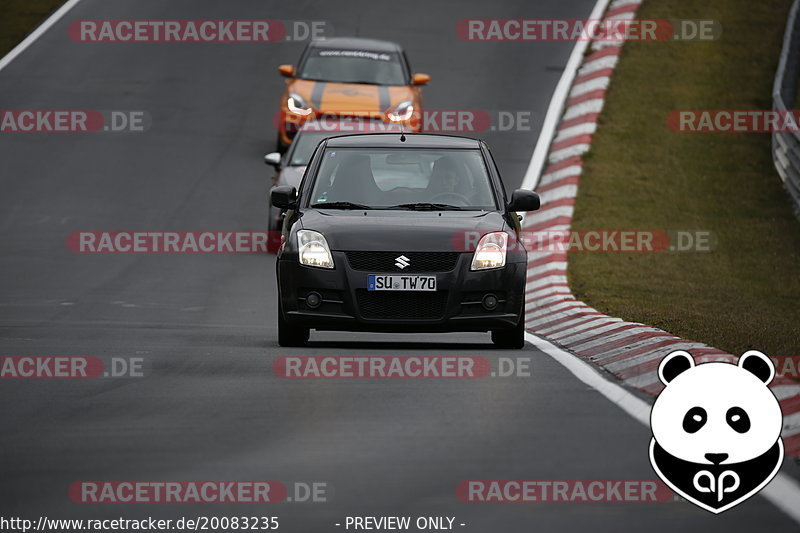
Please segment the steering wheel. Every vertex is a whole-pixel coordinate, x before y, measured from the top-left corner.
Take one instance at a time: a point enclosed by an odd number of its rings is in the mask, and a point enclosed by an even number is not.
[[[448,197],[457,199],[463,205],[468,205],[471,203],[470,199],[463,195],[459,193],[453,192],[443,192],[433,196],[430,200],[431,203],[449,203],[442,201],[438,201],[439,199]]]

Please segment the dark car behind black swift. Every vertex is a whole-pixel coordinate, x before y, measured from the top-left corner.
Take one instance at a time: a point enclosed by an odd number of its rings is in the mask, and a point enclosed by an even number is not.
[[[540,200],[533,191],[517,190],[509,201],[488,147],[481,141],[454,136],[387,133],[333,137],[319,144],[298,191],[292,187],[276,187],[270,195],[274,206],[288,210],[277,260],[279,345],[296,347],[308,341],[310,329],[385,332],[424,332],[491,331],[493,343],[502,348],[521,348],[524,343],[524,292],[527,253],[518,240],[519,223],[517,212],[538,209]]]

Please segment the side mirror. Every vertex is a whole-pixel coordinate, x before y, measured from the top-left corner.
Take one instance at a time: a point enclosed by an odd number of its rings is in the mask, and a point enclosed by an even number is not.
[[[296,207],[297,191],[295,187],[289,186],[279,186],[272,189],[270,196],[272,205],[280,209],[292,209]]]
[[[281,163],[281,155],[277,152],[272,152],[264,156],[264,160],[265,164],[272,166],[277,170],[280,169]]]
[[[278,70],[281,75],[285,77],[293,77],[295,73],[295,69],[293,65],[287,64],[283,64],[278,67]]]
[[[534,191],[523,189],[517,189],[512,194],[511,200],[508,207],[509,211],[523,212],[538,210],[541,204],[539,195]]]
[[[412,76],[412,84],[418,86],[425,85],[430,82],[431,78],[428,74],[421,73],[417,73]]]

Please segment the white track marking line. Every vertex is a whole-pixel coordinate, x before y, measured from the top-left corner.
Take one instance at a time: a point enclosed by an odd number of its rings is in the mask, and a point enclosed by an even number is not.
[[[20,43],[3,57],[0,61],[0,71],[1,71],[32,44],[51,27],[57,22],[81,0],[69,0],[64,4],[40,25]]]
[[[538,349],[546,353],[569,370],[574,375],[583,382],[599,392],[630,415],[644,424],[649,425],[650,405],[646,402],[630,393],[620,386],[602,377],[596,368],[573,355],[559,348],[542,338],[526,332],[525,336],[526,340]]]

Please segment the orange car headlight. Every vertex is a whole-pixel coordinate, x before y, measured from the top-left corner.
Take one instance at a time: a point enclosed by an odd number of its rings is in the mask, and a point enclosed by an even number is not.
[[[387,116],[391,122],[403,122],[409,120],[412,116],[414,112],[414,106],[412,101],[408,100],[400,103],[387,112]]]
[[[306,116],[312,113],[312,109],[310,105],[306,102],[304,98],[297,94],[298,93],[289,93],[287,101],[287,106],[290,112],[303,116]]]

